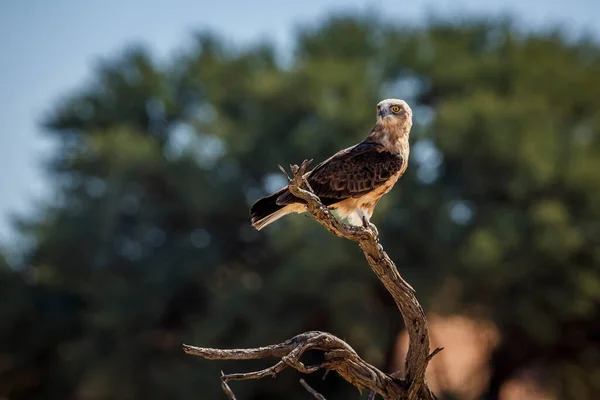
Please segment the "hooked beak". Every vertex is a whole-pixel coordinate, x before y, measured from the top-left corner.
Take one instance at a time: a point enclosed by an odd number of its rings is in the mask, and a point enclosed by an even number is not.
[[[382,107],[379,111],[378,114],[382,119],[388,115],[389,113],[390,112],[386,109]]]

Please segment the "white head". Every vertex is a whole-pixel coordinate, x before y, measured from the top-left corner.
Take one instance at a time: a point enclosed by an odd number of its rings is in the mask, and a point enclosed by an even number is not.
[[[377,103],[377,115],[378,121],[387,125],[392,124],[412,125],[412,111],[408,104],[404,100],[396,99],[387,99]]]

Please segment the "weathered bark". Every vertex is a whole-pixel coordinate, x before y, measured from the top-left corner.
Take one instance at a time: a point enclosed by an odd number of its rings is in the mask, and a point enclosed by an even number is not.
[[[303,176],[310,162],[305,160],[300,168],[295,165],[291,167],[293,178],[289,179],[289,190],[296,196],[306,201],[308,211],[315,220],[336,236],[342,237],[358,243],[372,269],[391,295],[402,315],[409,337],[409,347],[406,359],[405,376],[401,378],[395,374],[386,374],[361,359],[349,345],[340,339],[328,333],[318,332],[305,332],[283,343],[258,348],[226,350],[203,348],[184,345],[184,351],[189,354],[198,355],[207,359],[258,359],[273,357],[281,359],[276,365],[263,370],[249,373],[222,375],[222,389],[231,400],[236,398],[226,382],[232,380],[259,379],[268,376],[274,376],[286,367],[292,367],[303,373],[311,373],[321,369],[335,371],[347,381],[360,389],[366,388],[386,399],[418,399],[431,400],[436,398],[427,385],[425,378],[425,372],[430,359],[441,349],[437,349],[430,353],[428,325],[424,312],[416,298],[414,289],[401,277],[394,263],[388,256],[379,242],[377,229],[374,225],[366,222],[362,227],[349,226],[337,220],[312,191]],[[324,360],[320,365],[306,366],[299,360],[303,353],[311,349],[324,351]]]

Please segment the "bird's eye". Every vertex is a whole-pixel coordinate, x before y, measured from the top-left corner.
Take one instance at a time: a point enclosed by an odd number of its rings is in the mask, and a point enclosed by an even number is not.
[[[396,105],[397,106],[392,106],[391,109],[394,113],[396,113],[400,111],[400,107]]]

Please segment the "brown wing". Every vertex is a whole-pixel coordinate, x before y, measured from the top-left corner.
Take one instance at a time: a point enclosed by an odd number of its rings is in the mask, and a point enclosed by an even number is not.
[[[309,174],[308,181],[315,193],[325,205],[330,205],[351,197],[359,197],[373,190],[381,185],[401,169],[404,162],[401,156],[382,150],[382,145],[370,142],[363,142],[353,147],[341,151],[329,159],[316,166]],[[283,205],[301,201],[289,192],[284,192],[277,200],[277,204]]]

